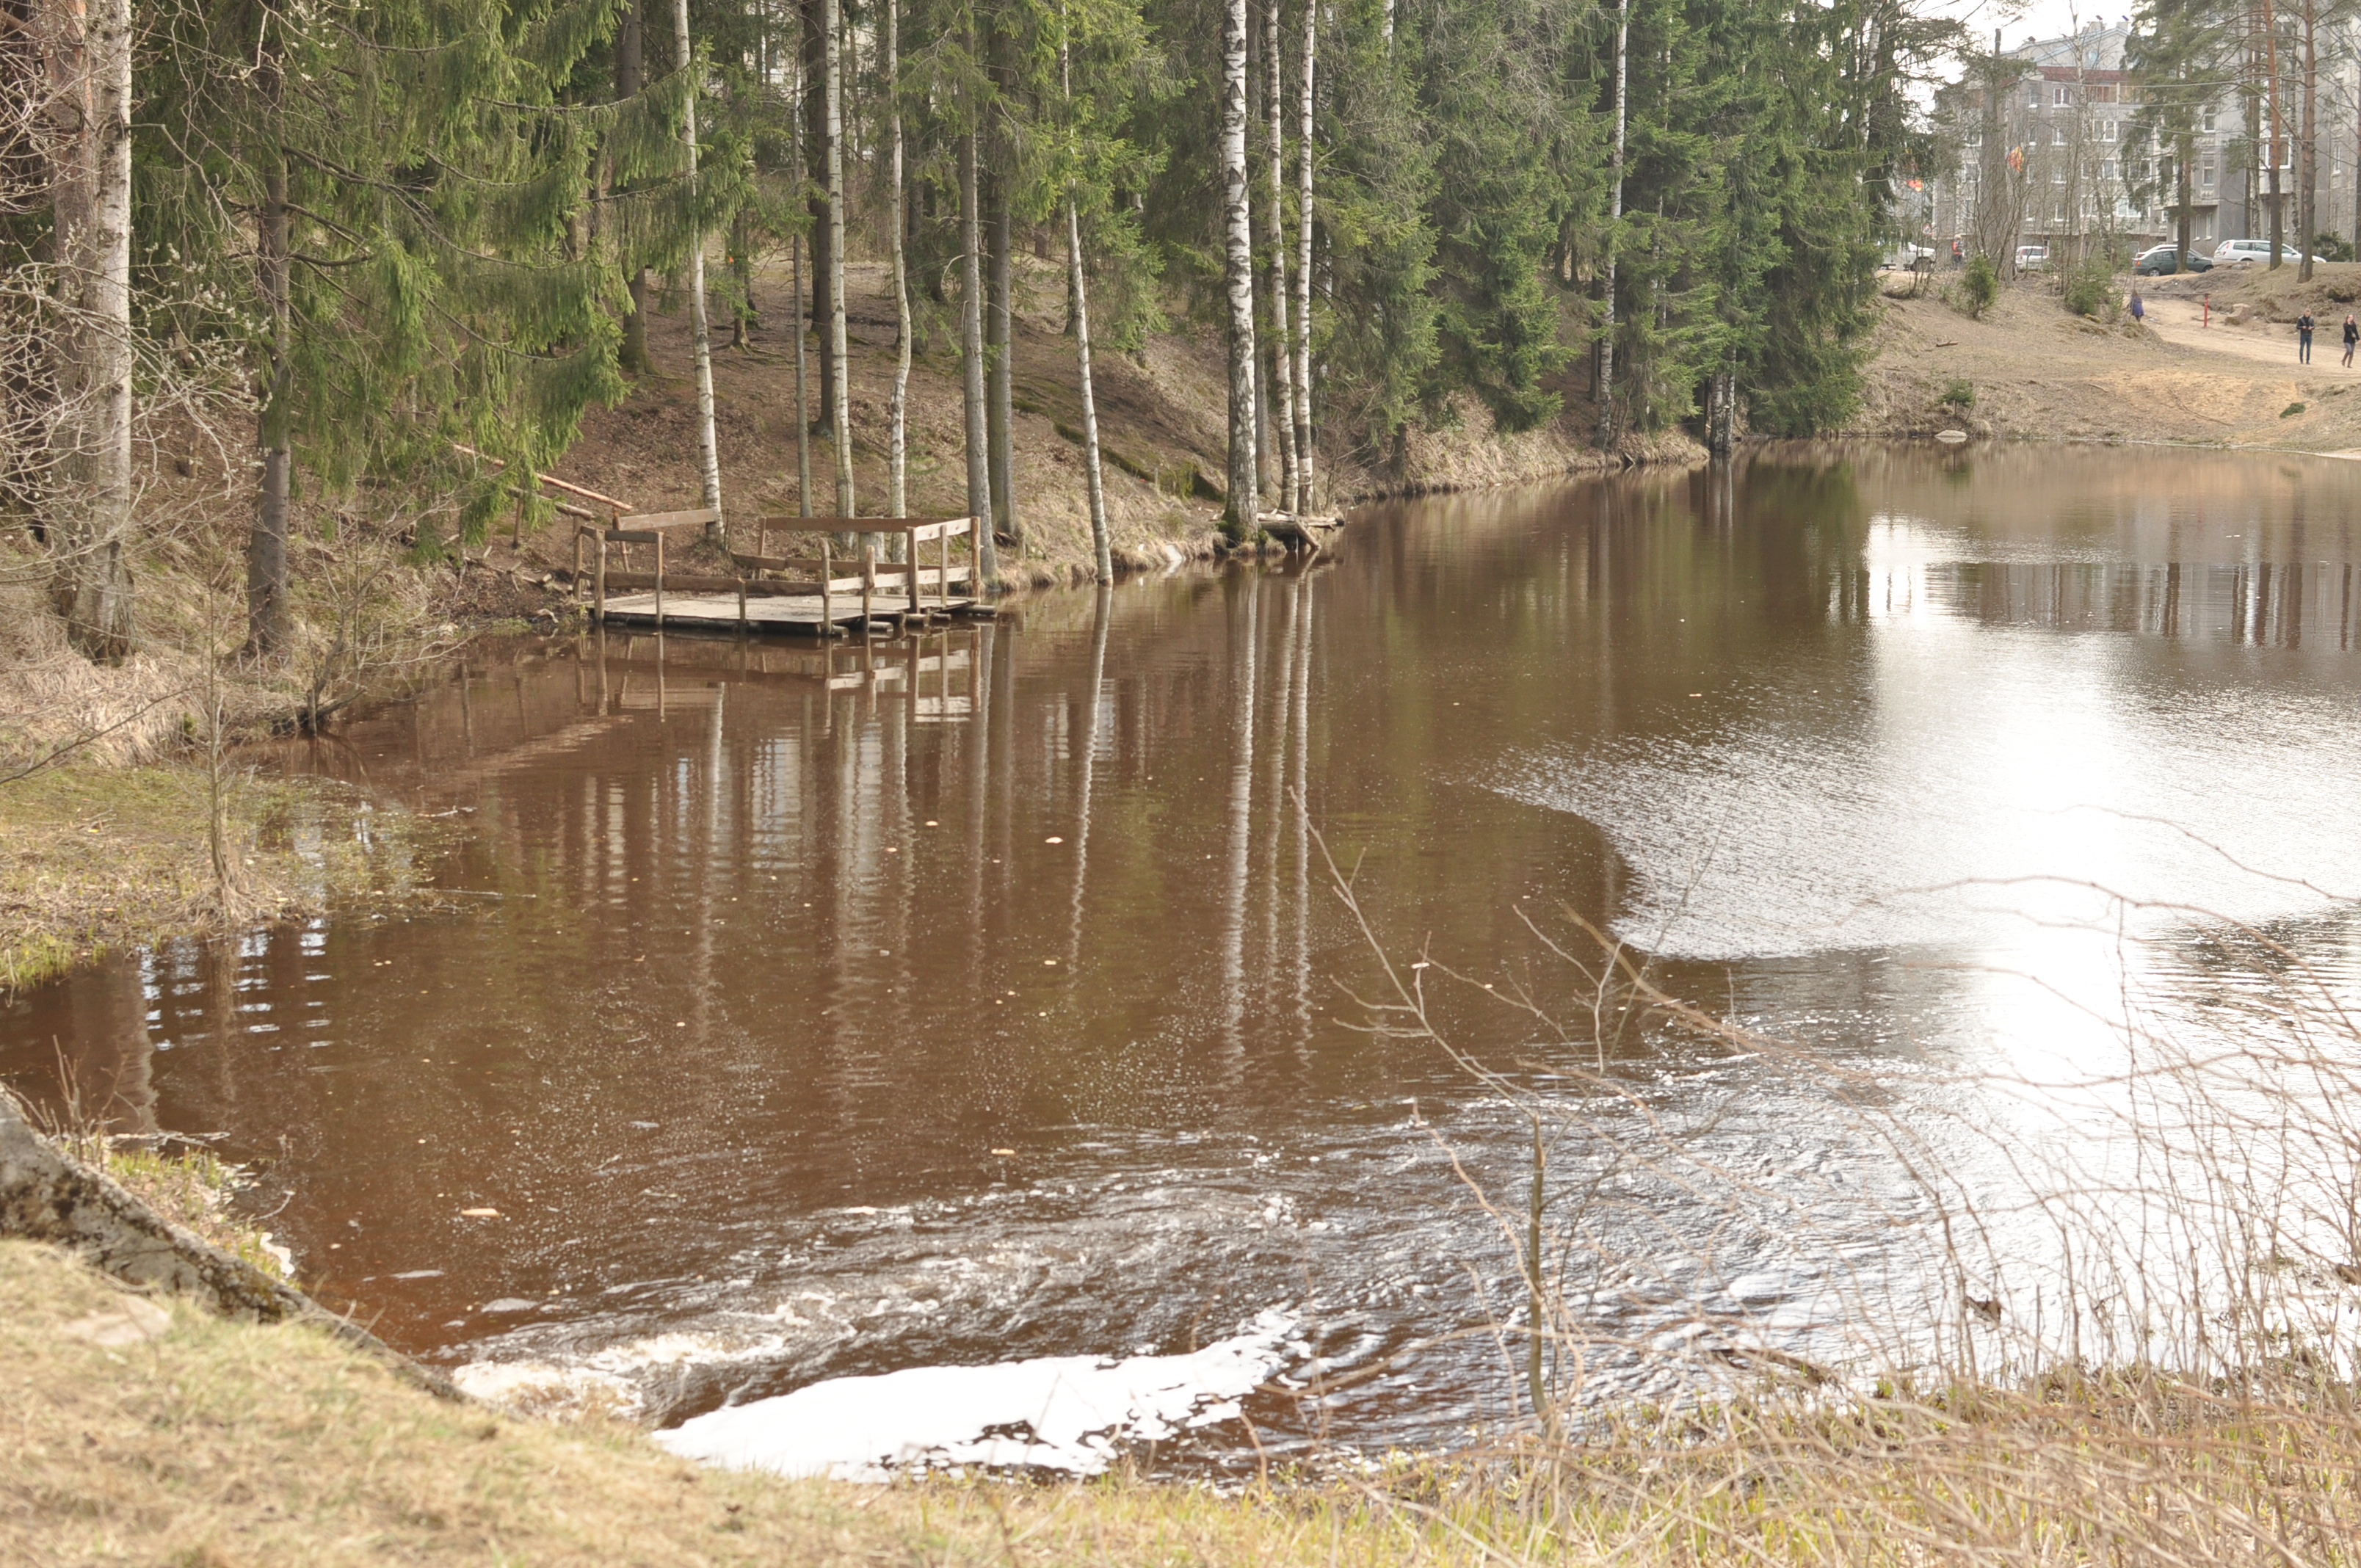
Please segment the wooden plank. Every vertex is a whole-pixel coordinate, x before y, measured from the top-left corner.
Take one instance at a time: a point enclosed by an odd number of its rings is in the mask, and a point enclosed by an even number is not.
[[[733,576],[667,573],[663,580],[669,594],[708,594],[735,596],[741,587],[752,598],[817,597],[823,587],[818,579],[744,578]],[[608,574],[609,586],[619,591],[647,591],[656,587],[656,576],[651,573],[617,572]],[[855,576],[836,579],[829,586],[837,592],[856,590],[861,580]]]
[[[616,520],[616,532],[620,532],[628,528],[642,531],[653,531],[691,526],[703,526],[719,521],[719,513],[712,509],[692,509],[685,510],[622,516]]]
[[[608,496],[544,473],[535,472],[533,477],[536,482],[606,507],[619,514],[630,512],[633,503]],[[475,457],[491,465],[496,472],[504,472],[508,465],[504,460],[489,458],[477,449],[465,444],[454,443],[454,449],[461,455]]]
[[[665,536],[661,531],[649,531],[612,529],[602,531],[600,536],[609,543],[619,544],[655,544],[661,543]]]
[[[881,534],[904,533],[915,526],[924,529],[951,526],[955,534],[965,532],[972,519],[895,519],[872,517],[830,518],[791,516],[776,516],[756,519],[755,526],[764,531],[795,533],[847,533]]]
[[[836,599],[824,613],[819,601],[808,596],[795,598],[760,598],[750,594],[745,609],[745,625],[752,630],[769,628],[824,632],[823,628],[857,624],[862,619],[856,604]],[[666,626],[677,629],[694,624],[730,632],[740,627],[739,609],[734,594],[686,597],[668,593],[664,609]],[[620,623],[653,621],[654,610],[653,596],[648,593],[611,598],[606,607],[606,619]],[[928,611],[962,614],[972,609],[972,600],[929,598],[922,602]]]

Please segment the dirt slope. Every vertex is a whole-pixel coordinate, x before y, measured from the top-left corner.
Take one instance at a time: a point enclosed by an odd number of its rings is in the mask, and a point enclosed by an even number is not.
[[[1859,432],[1907,437],[1955,427],[1972,435],[2247,446],[2338,453],[2361,444],[2361,371],[2340,368],[2334,331],[2346,308],[2330,300],[2329,291],[2361,291],[2361,267],[2327,268],[2313,287],[2323,324],[2312,366],[2297,364],[2292,319],[2301,303],[2262,280],[2236,275],[2141,280],[2147,323],[2092,322],[2074,315],[2038,280],[2010,287],[1982,320],[1972,320],[1940,297],[1887,299]],[[2227,306],[2240,302],[2268,320],[2232,324]],[[2211,326],[2203,325],[2202,294],[2214,294]]]
[[[1138,356],[1099,350],[1093,362],[1109,510],[1120,565],[1156,565],[1209,550],[1223,495],[1224,375],[1218,336],[1185,329],[1153,338]],[[1026,555],[1003,565],[1014,583],[1068,577],[1090,557],[1078,382],[1060,269],[1026,258],[1015,335],[1016,484]],[[1688,459],[1697,449],[1679,434],[1609,457],[1590,448],[1588,405],[1571,396],[1564,417],[1541,430],[1502,437],[1471,400],[1450,429],[1418,433],[1376,469],[1333,443],[1321,454],[1323,510],[1387,494],[1524,482],[1641,459]],[[754,295],[763,317],[741,347],[717,347],[713,360],[726,510],[785,515],[796,510],[793,292],[782,266],[759,272]],[[594,411],[559,475],[651,510],[697,504],[695,399],[686,312],[652,314],[649,345],[657,367],[620,406]],[[864,262],[849,269],[848,305],[857,500],[862,512],[881,511],[885,499],[887,410],[894,360],[894,316],[884,265]],[[965,476],[958,361],[947,333],[921,325],[910,387],[910,508],[918,515],[964,512]],[[834,510],[834,470],[826,441],[812,443],[813,511]],[[808,408],[818,414],[818,360],[808,358]]]

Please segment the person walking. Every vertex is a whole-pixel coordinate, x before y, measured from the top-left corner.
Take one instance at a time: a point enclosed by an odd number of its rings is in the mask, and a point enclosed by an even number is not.
[[[2307,364],[2311,362],[2312,339],[2315,327],[2315,319],[2307,309],[2299,318],[2296,324],[2299,335],[2299,354],[2300,363]]]
[[[2345,367],[2351,368],[2354,364],[2356,344],[2361,344],[2361,322],[2357,322],[2354,313],[2348,313],[2344,323],[2342,331],[2344,350],[2342,363]]]
[[[2143,299],[2136,287],[2131,291],[2128,310],[2136,324],[2144,323],[2145,308]]]

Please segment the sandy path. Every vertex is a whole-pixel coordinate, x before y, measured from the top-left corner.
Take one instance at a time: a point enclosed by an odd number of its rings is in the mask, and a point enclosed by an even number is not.
[[[2146,325],[2165,342],[2185,349],[2269,364],[2279,371],[2300,379],[2350,378],[2361,375],[2361,356],[2356,356],[2356,369],[2347,370],[2340,367],[2342,317],[2323,320],[2315,337],[2313,363],[2308,367],[2298,361],[2296,335],[2293,324],[2279,323],[2231,326],[2217,308],[2210,327],[2203,324],[2203,307],[2198,301],[2146,298]]]

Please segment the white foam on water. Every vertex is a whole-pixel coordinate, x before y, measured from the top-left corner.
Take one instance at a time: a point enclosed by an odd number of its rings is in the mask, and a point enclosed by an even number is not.
[[[1050,1357],[977,1366],[927,1366],[881,1375],[823,1380],[785,1395],[717,1409],[655,1436],[675,1454],[728,1467],[763,1469],[785,1475],[878,1482],[905,1468],[1034,1467],[1089,1475],[1104,1472],[1126,1443],[1158,1441],[1238,1415],[1240,1399],[1280,1371],[1296,1320],[1292,1314],[1268,1310],[1235,1335],[1186,1354]]]

